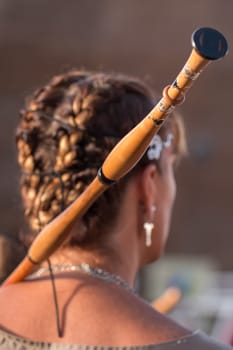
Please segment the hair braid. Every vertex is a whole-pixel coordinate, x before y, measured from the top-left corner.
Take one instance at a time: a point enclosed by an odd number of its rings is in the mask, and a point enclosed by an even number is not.
[[[25,209],[25,214],[34,232],[49,222],[80,195],[96,175],[98,169],[101,165],[109,152],[118,141],[148,113],[154,104],[151,92],[136,80],[114,75],[79,71],[70,71],[65,74],[54,77],[47,85],[35,92],[31,99],[27,101],[25,110],[21,110],[21,118],[17,129],[16,138],[18,150],[18,162],[22,170],[21,183],[21,191]],[[69,244],[84,244],[103,231],[109,220],[113,220],[116,216],[125,181],[124,179],[104,193],[83,217],[77,235],[70,238]],[[33,235],[29,235],[29,240],[24,239],[27,244],[33,240]]]

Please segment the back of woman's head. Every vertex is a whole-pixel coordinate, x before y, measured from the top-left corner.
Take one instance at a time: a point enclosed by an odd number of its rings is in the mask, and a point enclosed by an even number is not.
[[[140,82],[134,79],[120,75],[87,72],[74,70],[53,78],[48,84],[34,94],[26,104],[26,108],[21,111],[21,117],[17,131],[16,137],[18,149],[18,161],[22,169],[21,182],[21,192],[27,218],[31,227],[35,234],[81,194],[96,175],[98,169],[115,144],[151,110],[156,101],[150,89]],[[103,235],[107,226],[117,215],[123,190],[127,182],[124,178],[103,194],[84,216],[77,233],[69,239],[68,244],[85,244],[92,240],[98,235]],[[175,133],[174,152],[180,154],[183,140],[182,133],[182,126],[178,116],[173,116],[161,129],[160,133],[163,138],[170,132]],[[145,166],[149,161],[145,155],[138,165]],[[33,238],[32,234],[25,238],[30,242]]]

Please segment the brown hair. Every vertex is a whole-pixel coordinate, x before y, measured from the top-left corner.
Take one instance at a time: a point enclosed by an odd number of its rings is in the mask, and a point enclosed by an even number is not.
[[[26,104],[26,109],[21,111],[21,118],[17,130],[16,136],[18,151],[18,161],[22,169],[21,182],[21,192],[27,219],[35,235],[42,227],[48,223],[80,195],[96,175],[98,169],[114,145],[150,111],[156,102],[151,90],[138,80],[126,76],[73,70],[62,75],[56,76],[43,88],[35,92]],[[130,174],[104,193],[92,206],[84,216],[79,231],[75,236],[70,237],[69,244],[84,244],[101,233],[109,222],[116,217],[124,187]],[[182,123],[179,116],[174,113],[160,130],[161,137],[171,131],[175,134],[174,151],[178,156],[184,148],[184,140]],[[149,161],[145,155],[136,167],[147,165]],[[23,240],[29,244],[35,237],[31,234]]]

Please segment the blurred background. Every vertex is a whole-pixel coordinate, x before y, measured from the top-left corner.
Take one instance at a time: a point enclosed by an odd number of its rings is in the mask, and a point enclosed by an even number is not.
[[[22,215],[19,198],[18,177],[14,139],[14,132],[18,117],[18,110],[23,107],[24,98],[35,89],[45,83],[53,75],[73,67],[120,72],[133,75],[143,79],[156,90],[161,93],[164,86],[172,82],[182,67],[191,50],[190,36],[196,28],[204,26],[214,27],[224,33],[231,49],[233,37],[233,25],[232,21],[233,5],[232,0],[175,0],[162,1],[158,0],[49,0],[0,0],[0,103],[1,107],[0,128],[0,150],[1,160],[0,183],[0,232],[7,235],[13,239],[21,226]],[[232,226],[233,222],[233,188],[232,184],[233,172],[232,152],[233,146],[233,122],[231,106],[233,73],[232,62],[232,51],[221,61],[212,63],[201,76],[189,93],[184,104],[179,109],[185,119],[188,137],[189,155],[183,162],[177,173],[178,193],[166,254],[161,263],[166,262],[167,256],[172,262],[166,265],[166,271],[177,265],[180,272],[183,267],[190,267],[189,273],[195,270],[195,276],[201,273],[200,281],[207,283],[211,271],[219,271],[218,283],[222,285],[226,283],[227,289],[233,287],[233,256],[232,252],[233,244]],[[144,278],[144,286],[150,281],[146,272]],[[148,294],[146,286],[143,293]]]

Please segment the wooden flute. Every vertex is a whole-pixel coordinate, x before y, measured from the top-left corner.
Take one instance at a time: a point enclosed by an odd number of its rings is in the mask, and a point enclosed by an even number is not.
[[[3,286],[9,285],[21,281],[26,277],[42,262],[46,259],[61,245],[68,235],[75,222],[80,219],[97,198],[113,183],[118,180],[131,170],[140,159],[148,147],[154,135],[160,128],[176,105],[183,101],[185,95],[201,72],[211,61],[219,59],[226,55],[228,48],[227,42],[223,35],[217,30],[210,28],[198,28],[192,35],[192,50],[185,64],[173,83],[163,90],[163,96],[147,116],[134,128],[115,146],[106,159],[94,179],[86,189],[71,205],[44,228],[34,241],[29,249],[28,254],[10,275],[3,284]]]

